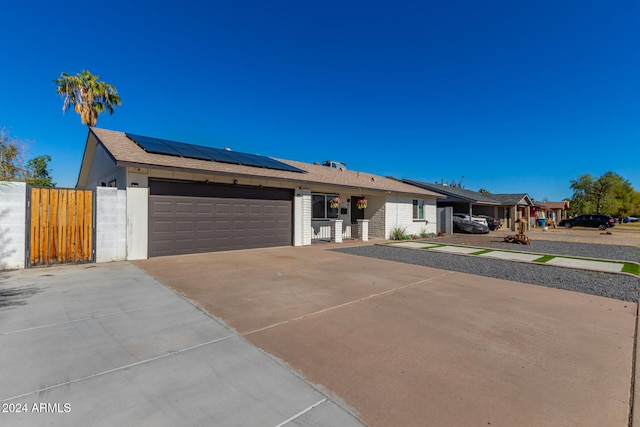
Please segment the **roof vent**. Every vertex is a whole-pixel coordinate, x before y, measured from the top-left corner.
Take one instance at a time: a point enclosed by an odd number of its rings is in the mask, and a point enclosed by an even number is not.
[[[336,168],[344,170],[348,169],[347,168],[346,163],[331,160],[327,160],[322,162],[322,165],[327,167]]]
[[[231,148],[227,147],[224,147],[224,150],[227,151],[232,151]]]

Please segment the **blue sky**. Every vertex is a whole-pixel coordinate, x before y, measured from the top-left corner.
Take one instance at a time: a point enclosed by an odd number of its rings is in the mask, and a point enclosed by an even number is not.
[[[72,110],[62,115],[62,101],[51,82],[63,72],[75,74],[85,68],[117,87],[124,104],[112,115],[100,115],[97,127],[307,162],[340,159],[351,169],[430,182],[460,180],[468,190],[484,188],[494,193],[527,193],[539,200],[558,200],[571,196],[569,181],[586,172],[597,176],[611,169],[640,189],[640,50],[640,3],[634,0],[604,1],[381,1],[153,1],[53,2],[25,0],[3,5],[1,33],[3,59],[0,74],[4,83],[0,103],[0,123],[19,139],[31,141],[29,155],[51,154],[54,180],[60,186],[75,186],[88,130]]]

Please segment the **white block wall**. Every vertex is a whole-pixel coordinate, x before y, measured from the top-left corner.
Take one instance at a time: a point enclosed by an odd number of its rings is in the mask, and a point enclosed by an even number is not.
[[[20,269],[25,268],[26,216],[26,183],[18,183],[0,182],[0,270],[11,269]]]
[[[127,220],[126,216],[127,210],[126,195],[126,191],[107,187],[96,187],[96,262],[100,262],[121,261],[126,259],[127,249]]]
[[[405,234],[409,235],[413,234],[418,235],[423,232],[430,233],[436,233],[436,203],[435,199],[424,199],[424,220],[413,220],[413,198],[395,197],[387,197],[386,203],[385,238],[389,239],[392,228],[399,227],[405,228]]]

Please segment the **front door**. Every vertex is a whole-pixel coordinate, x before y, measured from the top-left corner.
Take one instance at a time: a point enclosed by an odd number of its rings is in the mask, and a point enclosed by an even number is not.
[[[365,198],[362,196],[351,196],[350,200],[351,200],[350,206],[351,210],[351,224],[356,225],[358,219],[364,219],[365,217],[364,212],[366,211],[363,209],[359,209],[357,205],[358,205],[358,200]],[[354,227],[355,230],[358,227]]]

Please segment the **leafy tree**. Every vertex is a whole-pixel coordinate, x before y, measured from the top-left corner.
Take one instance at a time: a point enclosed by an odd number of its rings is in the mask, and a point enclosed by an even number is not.
[[[0,181],[23,181],[32,186],[43,186],[52,187],[56,185],[51,180],[51,175],[48,169],[48,165],[51,160],[50,155],[41,155],[30,160],[24,165],[23,159],[28,147],[28,143],[10,135],[10,133],[5,127],[0,127]]]
[[[635,191],[628,180],[615,173],[609,171],[599,177],[593,177],[589,174],[582,175],[575,180],[571,180],[571,188],[573,192],[571,203],[572,208],[581,213],[588,213],[590,212],[601,213],[605,212],[618,217],[626,216],[634,210]]]
[[[40,155],[28,161],[25,168],[25,179],[26,183],[32,186],[55,187],[56,184],[52,182],[52,178],[48,169],[48,165],[52,158],[48,155]]]
[[[60,77],[55,79],[56,89],[57,93],[64,98],[63,107],[63,112],[65,112],[73,105],[75,110],[80,116],[81,122],[89,127],[95,126],[97,123],[98,115],[106,111],[113,114],[115,108],[121,105],[121,100],[115,87],[100,80],[100,76],[94,76],[88,70],[83,70],[82,72],[72,76],[62,72]]]
[[[640,191],[635,191],[633,196],[632,199],[632,203],[631,214],[636,217],[640,216]]]
[[[11,136],[9,131],[3,127],[0,127],[0,181],[16,181],[21,177],[23,169],[22,164],[22,156],[25,144],[17,138]]]

